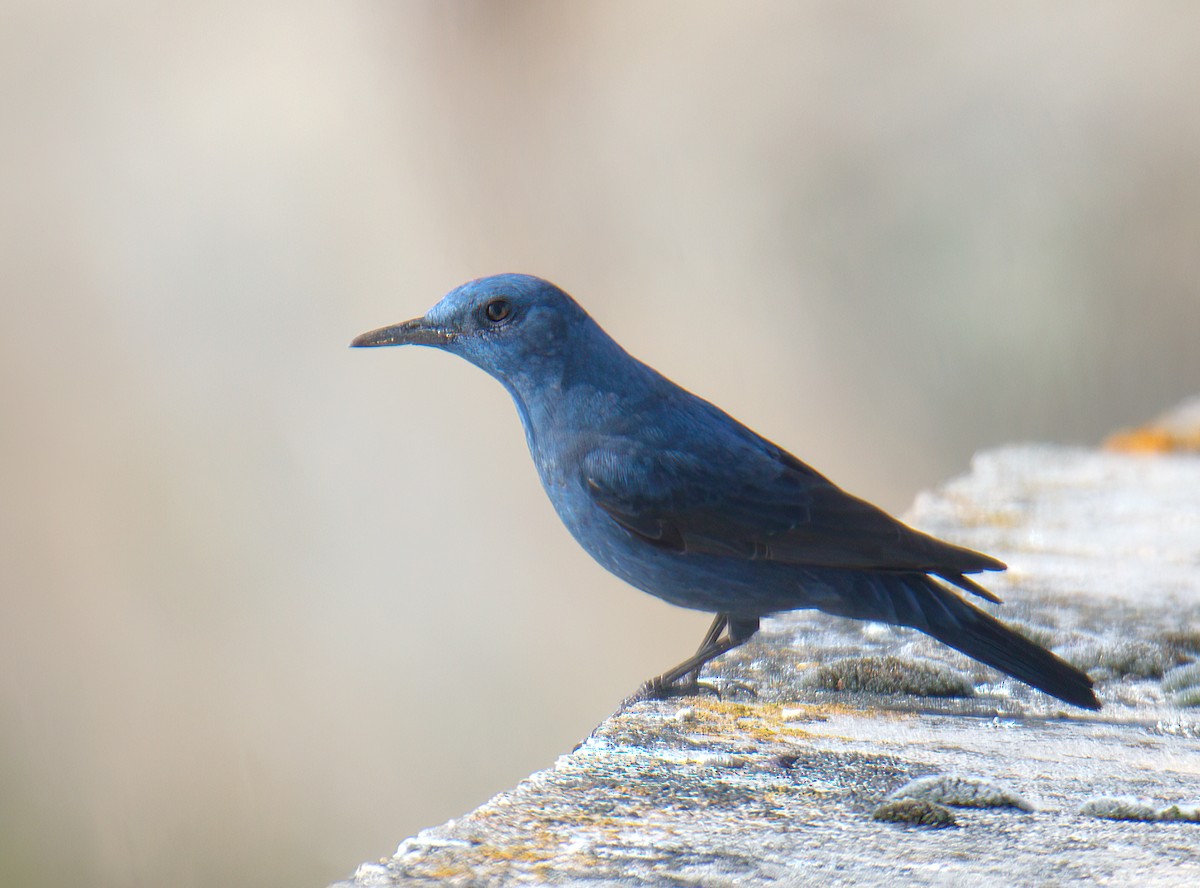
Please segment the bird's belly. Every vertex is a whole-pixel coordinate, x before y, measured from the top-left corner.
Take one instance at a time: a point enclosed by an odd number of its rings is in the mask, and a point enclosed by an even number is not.
[[[835,579],[828,570],[806,568],[765,561],[680,552],[655,545],[629,533],[594,504],[584,491],[577,496],[565,495],[561,488],[550,495],[561,518],[578,543],[602,566],[634,587],[678,606],[705,611],[752,616],[797,609],[819,607],[835,593]]]

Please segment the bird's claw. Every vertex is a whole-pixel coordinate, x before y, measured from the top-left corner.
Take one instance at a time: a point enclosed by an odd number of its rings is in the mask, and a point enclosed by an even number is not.
[[[700,681],[692,677],[665,683],[660,675],[644,683],[637,696],[641,699],[648,700],[664,700],[681,697],[697,696],[706,691],[720,698],[720,689],[715,685],[706,681]]]
[[[751,686],[739,681],[714,682],[700,680],[693,674],[682,680],[666,683],[660,676],[646,682],[637,696],[641,699],[650,700],[664,700],[678,697],[699,696],[706,691],[722,701],[731,698],[740,692],[751,698],[757,698],[757,691]]]
[[[752,686],[740,681],[732,680],[723,683],[724,693],[718,695],[721,699],[732,698],[739,693],[743,694],[750,699],[757,699],[758,695],[757,690]]]

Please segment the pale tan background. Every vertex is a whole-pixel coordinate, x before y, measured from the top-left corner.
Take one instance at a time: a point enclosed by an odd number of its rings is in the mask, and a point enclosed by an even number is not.
[[[628,349],[786,445],[855,492],[902,511],[917,490],[963,469],[974,449],[1024,439],[1091,443],[1200,389],[1200,3],[309,2],[305,0],[184,3],[6,0],[0,10],[0,363],[0,885],[320,885],[390,851],[405,834],[463,812],[569,748],[641,680],[689,652],[706,622],[621,586],[577,550],[542,497],[508,398],[477,369],[429,350],[350,352],[353,334],[419,313],[461,280],[507,269],[540,273],[568,287]]]

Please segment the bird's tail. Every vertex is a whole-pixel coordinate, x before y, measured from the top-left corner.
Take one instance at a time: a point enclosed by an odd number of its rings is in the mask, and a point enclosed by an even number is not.
[[[1082,708],[1098,710],[1102,707],[1092,689],[1092,681],[1087,674],[1008,627],[926,575],[905,573],[887,574],[858,574],[862,581],[854,602],[839,602],[839,615],[908,626],[919,630],[974,659],[986,664],[1063,701]]]

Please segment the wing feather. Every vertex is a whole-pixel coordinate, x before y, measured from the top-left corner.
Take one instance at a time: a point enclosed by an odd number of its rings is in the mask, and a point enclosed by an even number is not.
[[[880,509],[844,491],[787,452],[760,438],[757,442],[719,442],[700,452],[652,448],[623,438],[600,442],[582,460],[585,486],[595,504],[626,531],[651,544],[674,551],[820,567],[930,573],[994,602],[999,599],[962,575],[987,570],[1004,570],[1004,564],[986,555],[942,541],[908,527]]]

